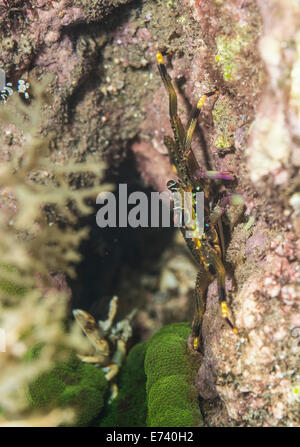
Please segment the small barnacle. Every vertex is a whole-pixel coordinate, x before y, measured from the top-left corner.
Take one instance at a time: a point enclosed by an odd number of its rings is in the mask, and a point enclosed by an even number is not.
[[[27,55],[31,54],[32,50],[32,47],[30,42],[27,37],[22,34],[20,39],[19,42],[19,51]]]
[[[4,38],[1,43],[4,50],[9,51],[9,50],[13,50],[15,46],[15,40],[10,37],[6,37],[8,38]]]

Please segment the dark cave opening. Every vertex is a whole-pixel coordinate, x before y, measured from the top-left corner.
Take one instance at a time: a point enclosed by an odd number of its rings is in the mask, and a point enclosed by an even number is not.
[[[123,228],[98,228],[96,221],[96,214],[100,205],[95,206],[95,212],[81,220],[80,227],[89,226],[90,230],[89,238],[82,242],[80,252],[82,259],[76,269],[76,278],[69,281],[72,292],[71,309],[80,308],[89,312],[97,319],[106,319],[110,300],[115,295],[119,296],[119,307],[116,321],[124,317],[134,308],[142,308],[143,296],[137,301],[137,289],[143,290],[141,283],[143,274],[150,272],[154,275],[159,273],[160,266],[159,261],[166,247],[171,244],[174,236],[174,230],[172,220],[170,228],[140,228],[133,228],[129,227]],[[115,185],[114,191],[118,204],[118,184],[127,184],[128,195],[132,192],[139,191],[144,192],[147,196],[150,209],[150,195],[153,190],[144,184],[136,167],[133,155],[129,150],[127,156],[115,173],[112,168],[107,171],[105,182]]]

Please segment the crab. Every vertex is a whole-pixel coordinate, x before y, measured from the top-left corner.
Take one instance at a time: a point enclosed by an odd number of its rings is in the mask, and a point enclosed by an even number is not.
[[[94,355],[76,355],[84,362],[95,364],[102,369],[108,382],[111,382],[111,401],[117,396],[118,392],[117,385],[112,381],[117,375],[126,356],[126,343],[132,334],[131,321],[136,313],[136,309],[132,310],[123,320],[114,325],[113,322],[117,311],[118,301],[118,297],[114,296],[111,300],[109,306],[108,319],[103,321],[99,320],[97,323],[94,317],[86,311],[79,309],[74,309],[73,314],[77,322],[95,349]]]
[[[162,54],[158,52],[157,57],[158,67],[164,85],[169,96],[169,107],[170,121],[174,137],[165,136],[164,142],[168,150],[174,172],[177,174],[177,180],[168,180],[167,185],[172,194],[176,193],[177,197],[174,201],[174,209],[179,210],[184,217],[184,223],[181,227],[181,231],[190,250],[198,265],[199,271],[196,282],[195,293],[195,301],[196,307],[192,327],[192,350],[200,351],[200,334],[205,305],[205,295],[210,284],[217,278],[221,312],[223,317],[234,333],[239,334],[229,317],[226,294],[225,279],[226,273],[224,264],[225,256],[225,248],[222,224],[222,216],[225,212],[229,204],[238,205],[243,204],[243,198],[238,194],[233,194],[220,198],[218,187],[211,182],[216,180],[227,181],[235,181],[235,175],[228,171],[207,171],[200,166],[191,147],[192,137],[201,111],[208,97],[221,94],[219,90],[214,90],[203,95],[199,99],[196,106],[192,112],[188,124],[186,131],[177,113],[177,96],[170,77],[165,66]],[[203,192],[204,216],[203,229],[191,222],[197,222],[197,195],[199,191]],[[186,193],[190,193],[192,197],[192,206],[188,208],[183,205],[184,200],[182,200]],[[186,237],[186,230],[193,236]]]

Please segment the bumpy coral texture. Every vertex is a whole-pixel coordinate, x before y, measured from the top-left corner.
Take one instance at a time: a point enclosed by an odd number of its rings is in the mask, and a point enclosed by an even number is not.
[[[40,410],[49,410],[56,408],[74,407],[76,412],[75,426],[86,426],[91,424],[93,420],[101,411],[104,405],[108,384],[105,378],[103,371],[91,365],[80,362],[74,355],[68,362],[59,364],[50,371],[43,374],[36,379],[29,387],[28,395],[32,408]]]
[[[190,333],[190,325],[186,323],[177,323],[163,328],[150,339],[145,358],[145,370],[147,377],[147,381],[146,385],[148,406],[147,425],[153,427],[185,427],[198,426],[202,425],[202,417],[198,405],[197,392],[193,382],[194,380],[197,364],[192,356],[188,354],[187,347],[187,339]]]

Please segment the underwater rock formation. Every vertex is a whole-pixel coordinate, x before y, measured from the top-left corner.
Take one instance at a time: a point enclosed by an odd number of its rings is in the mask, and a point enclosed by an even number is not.
[[[167,97],[157,71],[155,55],[158,50],[165,53],[169,72],[176,81],[179,94],[179,112],[185,125],[192,106],[202,93],[217,88],[222,92],[217,100],[209,100],[202,113],[192,147],[199,162],[219,170],[231,170],[237,177],[237,182],[228,190],[241,193],[246,207],[241,215],[229,209],[225,232],[227,248],[226,260],[227,280],[233,319],[241,335],[235,337],[221,319],[215,283],[209,289],[202,329],[203,357],[195,384],[202,400],[212,403],[210,410],[202,412],[205,425],[287,426],[299,424],[299,372],[297,367],[300,320],[299,302],[300,298],[299,242],[300,226],[299,173],[300,98],[299,87],[300,45],[300,5],[296,0],[245,0],[117,1],[32,1],[0,0],[0,65],[15,90],[18,78],[29,82],[28,97],[34,97],[34,88],[50,71],[55,77],[44,88],[53,100],[47,107],[47,120],[39,125],[36,147],[48,154],[33,176],[30,156],[23,177],[32,175],[26,189],[34,192],[28,200],[26,230],[32,230],[31,250],[25,251],[10,236],[19,207],[13,187],[22,195],[22,176],[17,168],[24,166],[31,133],[14,124],[0,123],[1,163],[15,159],[14,171],[2,171],[1,206],[5,230],[1,231],[1,255],[8,270],[1,273],[4,293],[3,307],[17,299],[9,297],[9,289],[19,282],[13,259],[19,268],[30,265],[30,273],[20,286],[41,293],[28,301],[28,307],[41,302],[40,296],[45,286],[32,286],[34,273],[39,270],[37,261],[40,247],[47,247],[48,261],[41,262],[42,272],[51,275],[60,270],[64,282],[80,259],[79,244],[87,233],[75,216],[76,232],[65,239],[59,231],[50,239],[48,231],[52,224],[66,225],[67,207],[61,206],[62,220],[52,209],[48,210],[47,221],[33,218],[29,211],[39,209],[40,202],[34,200],[38,186],[50,184],[53,178],[63,181],[57,187],[58,197],[73,199],[87,185],[93,188],[97,167],[106,158],[108,176],[115,174],[129,153],[144,182],[155,190],[163,191],[167,180],[174,177],[163,141],[164,136],[171,135]],[[185,318],[187,302],[192,287],[178,287],[180,304],[169,301],[171,287],[163,296],[158,294],[156,283],[135,265],[125,269],[120,256],[111,268],[111,282],[120,279],[125,304],[140,299],[140,330],[142,338],[173,318]],[[66,317],[70,294],[66,285],[61,289],[64,299],[48,301],[47,312],[62,303],[56,312],[58,326]],[[84,163],[92,153],[94,167],[85,174],[76,172],[74,165]],[[23,407],[6,405],[11,420],[20,418]],[[149,285],[142,290],[128,283],[140,276]],[[68,161],[72,163],[67,182],[59,168]],[[154,276],[159,277],[160,261],[153,261]],[[183,262],[174,262],[179,274],[170,272],[179,279]],[[13,352],[10,360],[20,362],[21,353]],[[149,419],[162,422],[154,409]],[[47,229],[40,240],[33,237],[39,234],[40,228]],[[1,111],[14,100],[9,97],[6,104],[0,104]],[[59,246],[57,251],[48,250],[49,243]],[[128,170],[128,182],[132,181],[132,172]],[[182,347],[174,349],[174,359]],[[150,242],[143,253],[152,249]],[[35,254],[29,263],[29,252]],[[173,259],[178,259],[174,248]],[[45,317],[45,328],[50,321]],[[49,144],[41,145],[46,138]],[[191,277],[196,269],[191,267]],[[9,181],[9,174],[16,182]]]

